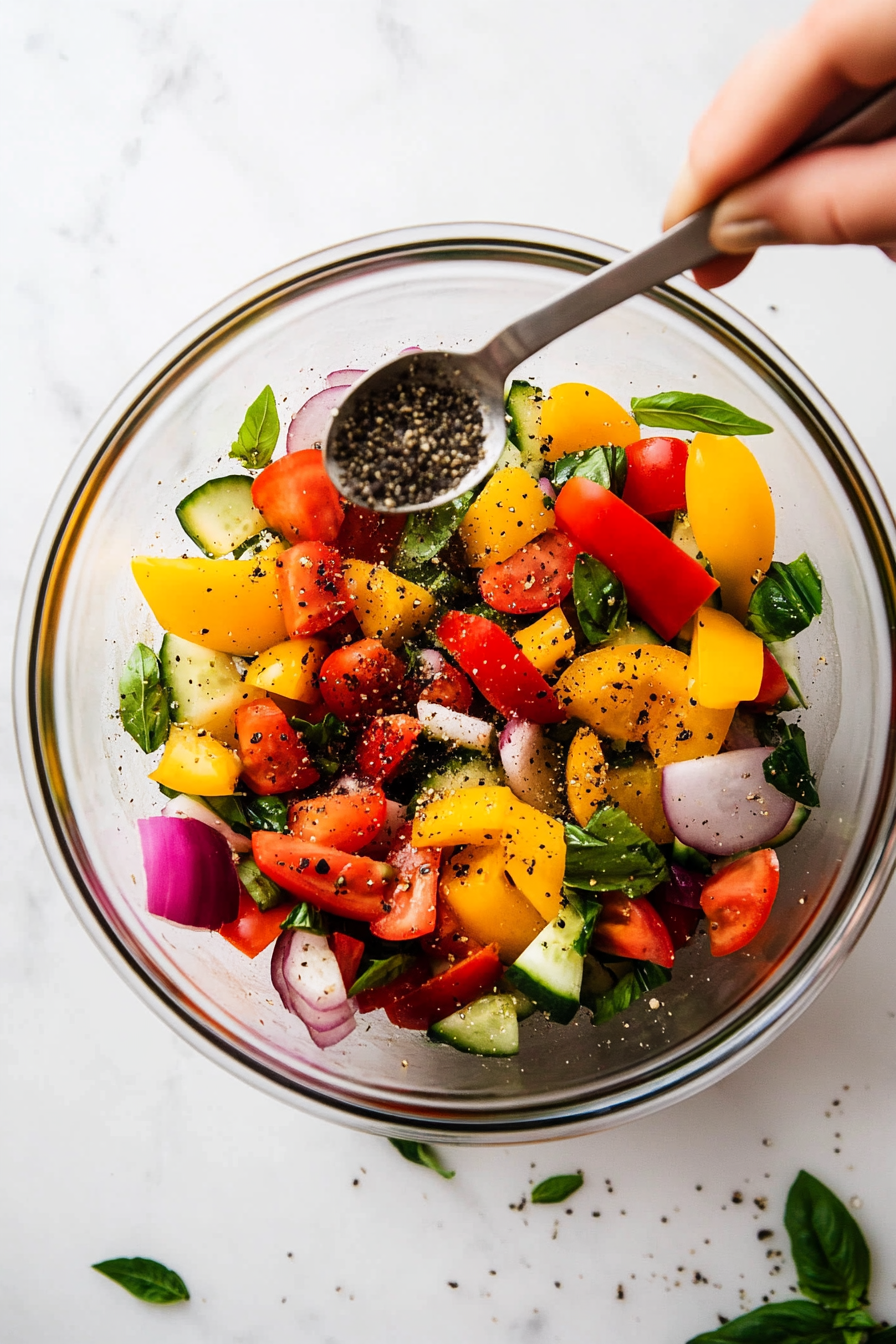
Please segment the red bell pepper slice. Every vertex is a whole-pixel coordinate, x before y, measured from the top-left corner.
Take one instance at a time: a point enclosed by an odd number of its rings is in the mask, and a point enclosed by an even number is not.
[[[321,449],[312,448],[290,453],[270,463],[256,478],[252,487],[252,498],[256,508],[263,514],[268,526],[292,543],[309,540],[334,542],[343,524],[343,511],[338,493],[324,469]]]
[[[487,566],[480,574],[479,585],[483,600],[494,609],[506,613],[531,614],[546,611],[560,604],[571,592],[577,548],[565,534],[556,530],[549,530],[523,547],[505,561]]]
[[[293,836],[267,831],[255,831],[252,836],[253,856],[260,870],[285,890],[327,912],[366,922],[376,918],[384,912],[395,873],[389,865],[375,860],[302,841]]]
[[[746,854],[707,879],[701,897],[701,906],[709,922],[710,949],[713,956],[724,956],[739,950],[752,940],[764,925],[770,913],[779,885],[779,860],[774,849],[768,848]]]
[[[486,699],[506,718],[518,716],[540,724],[560,722],[566,715],[554,690],[512,640],[497,624],[482,616],[450,610],[441,620],[436,630],[436,637],[449,651]]]
[[[288,914],[289,907],[283,904],[263,912],[242,884],[240,888],[238,913],[235,919],[221,926],[217,931],[230,943],[250,959],[256,957],[280,935],[282,923]]]
[[[503,966],[498,955],[497,944],[490,944],[442,973],[433,977],[394,1004],[394,1021],[401,1027],[424,1030],[495,988],[503,973]]]
[[[349,793],[334,793],[295,802],[289,807],[288,824],[290,833],[306,843],[321,845],[349,853],[357,853],[377,837],[385,824],[387,813],[387,799],[381,787],[375,785]]]
[[[334,548],[319,541],[305,541],[295,545],[276,559],[279,597],[287,630],[291,638],[299,638],[328,629],[351,611],[354,601],[345,583],[340,553]]]
[[[396,979],[385,985],[361,992],[354,996],[360,1013],[365,1014],[380,1008],[384,1009],[390,1020],[394,1022],[395,1005],[412,991],[426,982],[430,975],[429,969],[424,959],[420,958]]]
[[[388,899],[389,910],[370,923],[371,934],[386,940],[395,941],[410,939],[431,934],[435,930],[440,863],[442,851],[436,848],[414,848],[411,843],[412,824],[406,823],[397,833],[386,860],[398,873],[397,881]]]
[[[665,437],[649,437],[626,446],[627,472],[622,498],[625,503],[647,518],[660,519],[668,517],[677,510],[686,510],[685,479],[688,456],[688,444],[681,439]]]
[[[395,707],[400,687],[407,670],[405,663],[377,639],[364,639],[336,650],[324,661],[319,674],[320,689],[328,708],[346,723],[359,726],[381,712]]]
[[[235,717],[243,779],[256,794],[269,795],[306,788],[318,781],[320,774],[313,764],[304,743],[281,709],[271,701],[261,700],[242,704],[238,707]]]
[[[328,940],[329,945],[336,959],[346,990],[350,989],[356,978],[365,948],[363,941],[338,931],[329,935]]]
[[[388,564],[396,549],[406,522],[406,515],[394,513],[379,513],[351,503],[345,506],[345,518],[336,541],[337,547],[345,559],[354,558],[373,564]]]
[[[611,892],[600,896],[602,908],[592,936],[592,945],[597,951],[626,958],[649,961],[666,968],[671,968],[674,961],[674,949],[672,939],[661,917],[646,898],[631,900],[619,893]]]
[[[583,549],[604,563],[622,583],[631,606],[664,640],[671,640],[720,585],[696,562],[651,523],[601,484],[574,476],[562,488],[555,504],[555,515],[559,524]]]
[[[742,702],[744,708],[759,711],[771,711],[789,691],[789,684],[782,668],[768,648],[764,645],[762,679],[758,693],[752,701]]]
[[[362,732],[356,746],[355,760],[360,773],[369,779],[379,782],[391,780],[414,748],[417,739],[423,729],[419,720],[407,714],[394,714],[373,718]]]

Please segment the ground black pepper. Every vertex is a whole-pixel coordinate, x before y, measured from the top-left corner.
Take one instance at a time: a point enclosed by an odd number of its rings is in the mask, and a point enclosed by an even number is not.
[[[436,360],[420,358],[412,361],[406,373],[391,386],[373,391],[344,421],[340,419],[331,452],[344,477],[353,482],[359,502],[395,510],[451,492],[483,457],[485,439],[481,405],[475,393],[457,383],[454,376],[440,369]]]

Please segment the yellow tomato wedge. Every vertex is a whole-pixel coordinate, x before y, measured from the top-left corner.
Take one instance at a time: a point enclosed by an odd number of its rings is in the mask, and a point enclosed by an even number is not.
[[[318,697],[318,673],[330,650],[326,640],[307,637],[283,641],[266,650],[252,663],[246,674],[245,683],[290,700],[311,703]]]
[[[711,709],[735,708],[743,700],[753,700],[759,692],[763,674],[764,646],[758,636],[747,630],[733,615],[705,606],[696,613],[691,650],[691,671],[695,696],[701,706]]]
[[[556,673],[562,664],[573,654],[575,647],[575,638],[573,630],[561,609],[557,607],[546,613],[532,624],[514,634],[514,641],[529,660],[543,676],[550,676]]]
[[[202,646],[226,652],[253,656],[286,638],[287,634],[279,604],[276,559],[262,556],[252,560],[207,559],[203,557],[167,558],[142,556],[131,561],[134,577],[155,618],[164,629]]]
[[[381,565],[373,565],[360,560],[352,559],[345,562],[344,571],[347,586],[355,602],[354,613],[366,638],[379,640],[390,649],[397,649],[404,641],[413,639],[422,632],[435,613],[436,601],[426,589],[398,576]]]
[[[738,438],[697,433],[691,443],[686,471],[686,493],[688,517],[697,544],[710,563],[714,575],[719,582],[724,609],[741,620],[745,618],[753,588],[772,562],[775,539],[775,517],[772,496],[754,454]]]
[[[606,393],[590,385],[578,383],[565,383],[553,387],[541,405],[541,433],[547,445],[545,453],[547,461],[555,461],[566,455],[603,445],[626,446],[641,439],[641,430],[629,412]]]
[[[457,850],[444,865],[439,893],[453,909],[465,932],[482,944],[497,943],[502,962],[514,962],[547,923],[506,876],[503,849],[499,846],[482,847],[469,845]]]
[[[542,490],[523,467],[509,467],[495,472],[469,508],[459,529],[470,566],[480,568],[506,560],[523,546],[553,526],[553,513],[546,508]]]
[[[156,769],[148,776],[150,780],[180,793],[212,797],[233,794],[242,767],[238,756],[203,730],[197,730],[189,726],[172,724],[161,761]]]

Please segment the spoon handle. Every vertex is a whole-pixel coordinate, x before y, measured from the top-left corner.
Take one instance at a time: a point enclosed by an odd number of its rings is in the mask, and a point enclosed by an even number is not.
[[[720,255],[709,242],[709,231],[716,203],[711,204],[685,219],[648,247],[601,268],[595,276],[574,286],[555,300],[529,314],[496,335],[481,352],[497,374],[504,378],[529,356],[569,330],[608,309],[688,269],[698,266]],[[874,143],[896,133],[896,83],[891,83],[856,110],[854,100],[850,109],[833,127],[827,121],[821,134],[809,132],[776,162],[820,149],[847,144]]]

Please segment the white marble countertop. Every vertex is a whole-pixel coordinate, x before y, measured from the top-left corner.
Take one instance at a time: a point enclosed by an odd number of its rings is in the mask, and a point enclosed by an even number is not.
[[[26,809],[4,696],[4,933],[0,943],[0,1047],[3,1075],[0,1336],[23,1344],[188,1341],[342,1344],[352,1341],[614,1340],[675,1344],[768,1297],[787,1297],[793,1277],[781,1220],[786,1187],[803,1165],[856,1205],[875,1257],[874,1310],[893,1321],[894,1081],[896,902],[892,891],[849,963],[793,1028],[724,1083],[650,1119],[588,1138],[502,1149],[444,1151],[458,1172],[452,1182],[405,1163],[385,1142],[299,1115],[232,1079],[183,1044],[130,993],[81,930],[51,874]],[[579,0],[330,1],[142,0],[9,0],[3,11],[3,410],[4,450],[2,629],[8,647],[29,550],[56,483],[90,425],[123,383],[171,334],[222,296],[283,260],[348,237],[402,224],[454,219],[499,219],[555,225],[632,247],[650,238],[694,118],[742,50],[802,7],[793,0],[755,0],[748,8],[698,0]],[[726,294],[804,366],[851,426],[892,498],[896,498],[894,355],[896,348],[896,268],[875,252],[768,251]],[[152,1309],[90,1271],[92,1261],[137,1253],[174,1265],[193,1289],[189,1305]],[[565,1207],[515,1208],[532,1179],[582,1167],[587,1184]]]

